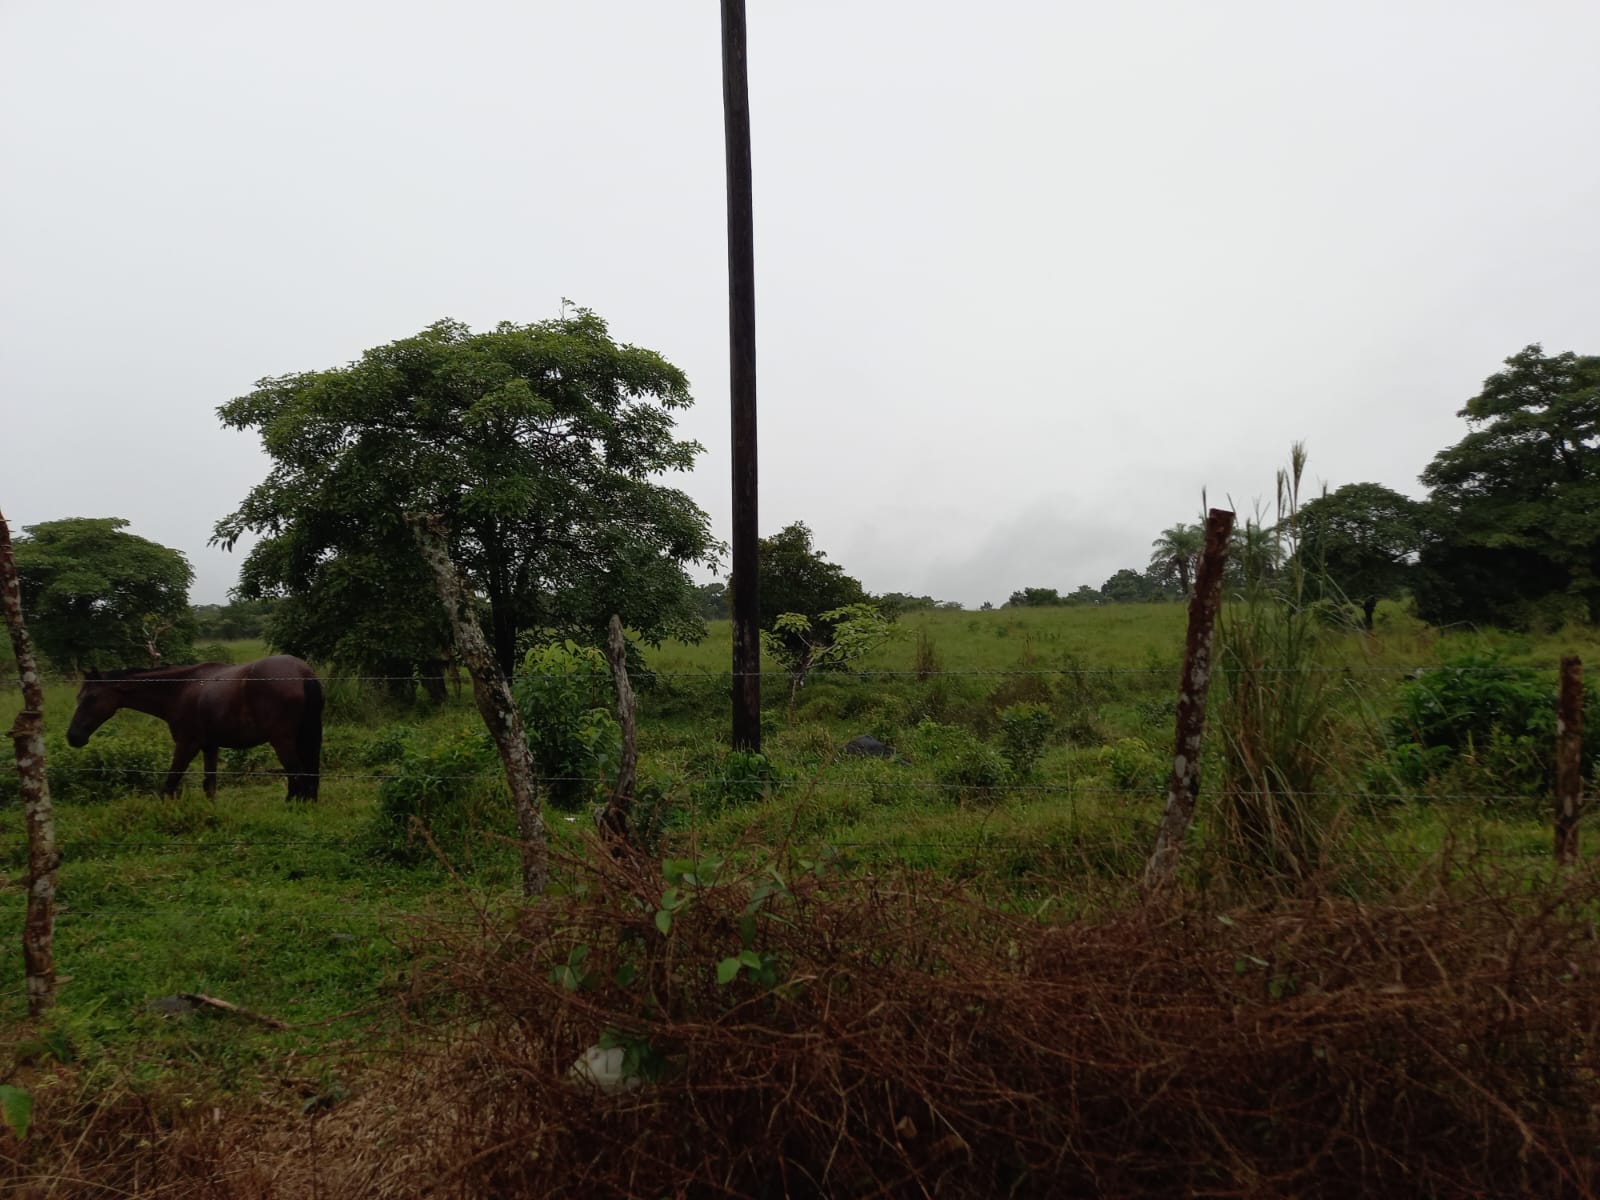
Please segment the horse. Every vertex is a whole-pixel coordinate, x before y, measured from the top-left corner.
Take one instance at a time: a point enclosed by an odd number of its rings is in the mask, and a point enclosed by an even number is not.
[[[307,663],[292,656],[278,655],[241,665],[208,663],[143,670],[85,672],[66,740],[74,748],[84,747],[92,733],[122,707],[164,719],[175,742],[172,763],[161,793],[176,796],[183,776],[198,751],[204,754],[204,788],[207,798],[216,799],[218,749],[244,749],[270,742],[287,775],[287,798],[314,800],[318,793],[324,698],[321,681]]]

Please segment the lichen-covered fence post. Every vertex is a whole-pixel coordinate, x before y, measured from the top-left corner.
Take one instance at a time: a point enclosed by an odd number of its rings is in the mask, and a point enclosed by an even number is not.
[[[1575,656],[1565,656],[1561,659],[1556,752],[1555,859],[1559,866],[1571,866],[1577,862],[1579,839],[1578,821],[1583,808],[1582,781],[1583,680],[1581,660]]]
[[[1174,879],[1183,840],[1192,821],[1200,782],[1200,749],[1205,720],[1206,699],[1212,672],[1212,648],[1216,621],[1221,602],[1223,574],[1235,513],[1212,508],[1207,517],[1205,544],[1189,607],[1188,626],[1176,716],[1175,751],[1165,811],[1142,882],[1147,897],[1165,889]]]
[[[628,841],[630,812],[636,783],[637,761],[636,700],[626,669],[626,643],[620,617],[613,614],[609,624],[607,653],[618,694],[618,708],[622,734],[621,755],[617,778],[608,802],[598,815],[598,824],[602,833],[623,844]]]
[[[449,556],[447,532],[440,517],[430,514],[406,514],[406,519],[432,572],[454,636],[456,647],[471,676],[477,708],[499,751],[517,813],[522,857],[523,891],[528,897],[544,893],[548,879],[548,845],[537,789],[537,773],[509,687],[465,597],[455,563]]]
[[[29,882],[23,934],[23,953],[26,992],[30,1016],[42,1016],[53,1004],[56,985],[53,951],[55,872],[59,864],[48,784],[42,726],[44,698],[37,662],[23,618],[20,591],[8,525],[0,513],[0,599],[15,655],[25,705],[10,731],[21,781],[21,796],[27,824],[29,852]]]

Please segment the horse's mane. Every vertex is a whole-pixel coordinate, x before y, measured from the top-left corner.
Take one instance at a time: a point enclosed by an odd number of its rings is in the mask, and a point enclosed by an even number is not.
[[[84,682],[108,682],[131,679],[149,679],[178,678],[203,666],[226,666],[221,663],[191,663],[187,664],[175,664],[152,669],[147,669],[86,670],[83,676]]]

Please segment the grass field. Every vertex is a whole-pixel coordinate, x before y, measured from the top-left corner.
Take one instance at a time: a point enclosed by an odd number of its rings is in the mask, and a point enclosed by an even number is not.
[[[179,798],[153,795],[169,743],[154,719],[123,712],[80,753],[60,743],[75,689],[53,680],[46,696],[61,864],[55,954],[61,979],[57,1007],[41,1027],[25,1020],[19,947],[27,864],[24,824],[16,808],[0,833],[0,1004],[7,1033],[0,1077],[46,1098],[52,1089],[147,1088],[209,1102],[218,1097],[334,1098],[385,1039],[429,928],[503,918],[518,901],[513,822],[489,757],[462,757],[460,773],[483,774],[467,829],[440,834],[448,864],[424,848],[401,856],[383,833],[382,783],[402,768],[384,746],[439,747],[467,746],[478,724],[469,693],[455,693],[443,709],[394,709],[353,681],[330,680],[323,788],[316,804],[286,804],[278,779],[227,778],[215,804],[200,795],[197,766]],[[729,626],[716,622],[705,642],[646,651],[655,678],[640,683],[641,781],[664,815],[661,853],[772,849],[814,856],[827,846],[858,863],[904,862],[970,881],[1020,911],[1063,913],[1136,880],[1162,809],[1185,613],[1180,605],[915,613],[900,620],[897,637],[851,673],[813,676],[789,721],[781,673],[766,684],[764,764],[727,753]],[[1383,719],[1409,672],[1475,653],[1552,685],[1561,653],[1596,654],[1596,631],[1575,628],[1547,637],[1431,631],[1386,604],[1374,635],[1334,630],[1319,642],[1317,669],[1340,677],[1339,743],[1326,754],[1326,817],[1341,830],[1330,870],[1353,895],[1449,846],[1499,856],[1529,876],[1549,871],[1548,801],[1537,795],[1510,794],[1479,757],[1405,796],[1373,781]],[[1027,772],[1004,773],[1011,716],[1031,705],[1048,713],[1048,729]],[[178,993],[207,993],[289,1024],[284,1032],[214,1010],[172,1015],[151,1004]],[[892,745],[905,762],[843,757],[843,742],[866,732]],[[580,854],[589,818],[583,812],[550,814],[556,841]],[[1218,768],[1208,759],[1196,837],[1202,847],[1220,834],[1207,806]],[[259,751],[224,757],[224,771],[270,771],[271,756]],[[13,690],[0,699],[0,721],[10,721],[18,702]],[[237,659],[259,654],[260,645],[235,644]],[[451,769],[432,765],[441,796]]]

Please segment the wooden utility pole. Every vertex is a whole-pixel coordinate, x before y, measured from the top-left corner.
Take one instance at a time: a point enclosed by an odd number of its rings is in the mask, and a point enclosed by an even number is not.
[[[1174,879],[1182,843],[1192,819],[1199,789],[1201,741],[1205,722],[1206,699],[1212,672],[1212,649],[1216,619],[1220,609],[1222,580],[1235,513],[1211,508],[1207,519],[1205,545],[1189,609],[1184,663],[1181,676],[1176,720],[1174,758],[1165,812],[1142,882],[1147,896],[1164,890]]]
[[[732,427],[732,551],[733,699],[732,743],[737,750],[760,751],[760,703],[759,568],[756,359],[752,181],[745,0],[721,0],[726,169],[729,290],[730,396]]]
[[[1578,819],[1582,811],[1582,753],[1583,697],[1582,664],[1577,656],[1564,656],[1561,660],[1556,755],[1555,859],[1559,866],[1571,866],[1577,862],[1579,839]]]
[[[468,668],[479,713],[498,748],[518,817],[524,895],[542,895],[548,882],[548,845],[537,789],[535,765],[507,682],[467,600],[456,566],[449,555],[447,534],[441,518],[430,514],[406,514],[406,519],[431,570],[453,634],[457,652]]]
[[[44,698],[36,657],[23,618],[20,593],[8,525],[0,513],[0,599],[15,655],[24,702],[9,735],[13,741],[28,832],[29,858],[29,882],[23,936],[23,952],[26,992],[30,1017],[42,1016],[53,1005],[56,983],[53,955],[53,915],[56,869],[59,864],[48,785],[42,725]]]

